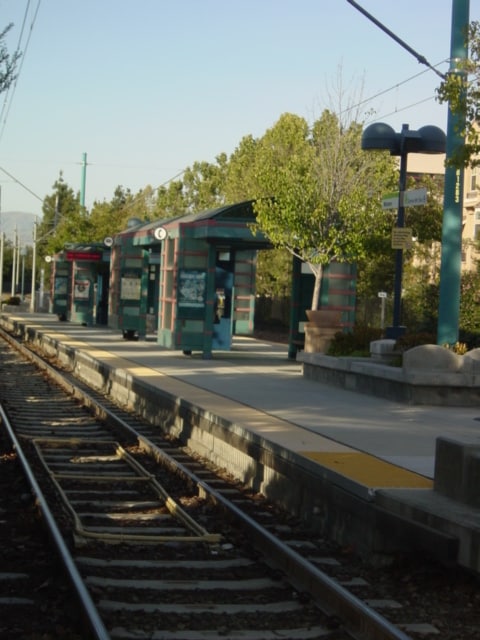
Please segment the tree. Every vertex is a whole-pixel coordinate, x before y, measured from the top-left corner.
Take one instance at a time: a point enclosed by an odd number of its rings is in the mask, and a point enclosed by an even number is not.
[[[385,217],[380,207],[381,195],[394,187],[397,181],[394,160],[385,152],[363,153],[360,145],[362,125],[354,121],[346,122],[329,110],[325,110],[311,128],[303,118],[286,113],[259,141],[255,156],[255,173],[258,187],[256,208],[257,226],[278,247],[282,247],[308,264],[315,277],[315,284],[311,308],[317,310],[324,267],[334,261],[352,263],[366,254],[366,240],[385,231]]]
[[[79,193],[75,194],[72,188],[65,183],[61,172],[59,177],[53,185],[54,192],[44,198],[42,209],[43,213],[42,221],[37,231],[38,242],[41,255],[52,254],[61,250],[66,242],[74,242],[83,238],[88,221],[88,217],[85,212],[80,210]]]
[[[258,189],[256,174],[256,157],[258,146],[258,140],[251,135],[244,136],[238,146],[229,158],[226,172],[225,191],[225,197],[227,202],[236,202],[253,199]]]
[[[167,187],[163,185],[158,189],[155,210],[156,217],[165,218],[192,213],[193,214],[221,206],[225,203],[225,179],[228,162],[227,154],[223,153],[216,157],[216,164],[203,161],[194,163],[192,167],[187,167],[183,173],[181,179],[169,183]]]
[[[227,155],[223,153],[216,157],[216,164],[205,162],[195,162],[192,168],[187,168],[183,175],[183,183],[187,209],[184,213],[196,213],[223,205],[225,203],[224,196],[224,189],[227,159]]]
[[[112,236],[126,228],[129,220],[135,218],[145,222],[155,216],[156,199],[155,190],[149,185],[140,190],[136,195],[132,194],[130,190],[118,185],[115,190],[114,195],[111,201],[94,202],[90,215],[91,236],[87,240],[97,242],[108,236]]]
[[[7,34],[13,26],[13,24],[9,24],[0,34],[0,93],[7,91],[16,78],[15,74],[18,61],[21,55],[18,51],[11,55],[8,52],[5,40]]]
[[[184,186],[182,180],[177,180],[169,182],[168,186],[162,186],[157,190],[156,211],[156,217],[160,219],[174,217],[184,214],[186,212],[187,208],[186,198],[184,192]]]
[[[450,110],[459,117],[460,121],[465,122],[464,131],[458,132],[465,136],[465,144],[457,146],[448,161],[450,165],[459,168],[480,165],[480,131],[478,125],[480,118],[480,22],[474,21],[469,26],[466,36],[468,42],[469,54],[467,59],[458,61],[459,68],[457,73],[448,73],[437,90],[438,101],[442,103],[448,102]]]

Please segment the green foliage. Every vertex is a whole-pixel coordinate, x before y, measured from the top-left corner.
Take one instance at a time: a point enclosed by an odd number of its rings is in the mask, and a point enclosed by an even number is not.
[[[425,332],[418,332],[416,333],[407,333],[397,339],[395,346],[395,350],[399,352],[403,352],[414,347],[427,344],[436,344],[436,335],[431,333]]]
[[[115,190],[113,199],[109,202],[95,202],[89,217],[89,233],[88,237],[83,237],[81,241],[98,241],[103,239],[104,237],[113,235],[127,228],[128,221],[133,218],[137,218],[143,221],[148,221],[154,213],[155,201],[155,193],[151,186],[148,185],[136,194],[132,194],[130,190],[118,185]]]
[[[480,273],[478,272],[467,272],[462,274],[461,279],[460,306],[460,325],[463,331],[471,333],[479,332],[480,324]]]
[[[467,345],[469,350],[471,349],[480,348],[480,335],[479,330],[469,332],[464,330],[460,327],[459,334],[459,342]]]
[[[256,209],[258,226],[276,247],[282,247],[308,264],[316,278],[315,289],[311,307],[317,309],[319,289],[324,266],[333,262],[355,261],[366,255],[367,242],[383,227],[384,216],[380,206],[381,194],[393,185],[395,173],[393,161],[387,154],[362,153],[360,142],[362,129],[360,124],[351,121],[347,126],[334,114],[327,109],[311,128],[303,118],[286,113],[258,142],[254,154],[257,204]]]
[[[86,212],[80,212],[79,194],[75,194],[71,188],[65,183],[61,173],[59,178],[53,185],[54,192],[43,200],[43,219],[37,230],[39,254],[43,256],[54,253],[62,249],[65,242],[79,241],[76,238],[81,237],[82,229],[82,218],[86,218]]]
[[[184,191],[184,186],[181,180],[170,181],[169,186],[162,186],[158,189],[157,194],[155,217],[159,219],[174,217],[181,215],[187,211],[187,200]]]
[[[280,249],[259,251],[257,259],[257,268],[256,291],[257,295],[280,299],[289,298],[291,294],[292,280],[292,259],[290,254],[284,250]]]
[[[216,157],[216,163],[200,162],[195,162],[192,167],[187,167],[182,173],[182,178],[171,182],[166,186],[162,185],[158,190],[155,206],[155,216],[160,219],[192,213],[196,213],[221,206],[226,202],[225,195],[226,191],[225,187],[228,164],[228,159],[225,152]]]
[[[11,296],[4,300],[2,304],[14,306],[17,306],[21,304],[21,298],[18,296]]]
[[[467,344],[462,342],[457,341],[454,345],[447,344],[441,345],[446,349],[450,350],[459,355],[465,355],[469,349]]]
[[[459,59],[456,63],[457,72],[447,74],[437,91],[438,98],[441,103],[448,102],[450,110],[457,116],[462,128],[458,133],[465,136],[466,143],[456,146],[449,161],[450,165],[459,168],[470,166],[478,166],[480,162],[480,131],[478,127],[480,116],[480,22],[475,21],[470,24],[467,36],[469,54],[466,60]]]
[[[229,159],[226,173],[225,192],[226,202],[236,202],[254,199],[259,195],[257,186],[256,169],[256,164],[255,160],[258,146],[258,140],[249,135],[243,138]]]
[[[421,267],[411,267],[405,282],[405,290],[402,300],[402,324],[408,327],[409,331],[422,333],[426,332],[431,333],[436,333],[438,313],[439,289],[438,284],[430,282],[428,276]]]
[[[410,179],[407,185],[407,189],[411,189],[425,187],[427,190],[427,202],[424,206],[418,207],[407,207],[405,210],[405,226],[412,228],[412,234],[416,241],[416,245],[420,245],[429,244],[433,241],[441,241],[442,235],[443,207],[444,177],[435,179],[425,174],[416,179]]]
[[[336,333],[329,347],[327,354],[333,356],[342,356],[355,355],[370,356],[370,342],[380,339],[383,333],[381,329],[377,328],[360,325],[356,325],[351,332],[346,332],[340,331]]]

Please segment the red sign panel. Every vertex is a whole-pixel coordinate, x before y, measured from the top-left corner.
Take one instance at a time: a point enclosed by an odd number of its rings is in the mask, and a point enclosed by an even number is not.
[[[66,251],[66,259],[69,261],[98,261],[102,259],[102,254],[100,253],[76,252],[78,251]]]

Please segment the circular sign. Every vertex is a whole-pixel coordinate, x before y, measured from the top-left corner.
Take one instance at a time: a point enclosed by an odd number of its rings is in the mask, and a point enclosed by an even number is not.
[[[155,229],[154,234],[155,239],[162,241],[163,240],[167,237],[167,232],[165,228],[163,227],[159,227]]]

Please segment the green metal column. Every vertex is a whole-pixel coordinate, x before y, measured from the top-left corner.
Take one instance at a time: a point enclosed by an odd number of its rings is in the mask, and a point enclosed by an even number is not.
[[[442,249],[440,275],[439,307],[437,337],[437,344],[454,344],[458,341],[459,331],[460,299],[462,235],[463,200],[463,170],[447,166],[445,173],[444,206],[442,237]],[[467,35],[469,20],[469,0],[453,0],[452,9],[451,53],[450,74],[461,74],[458,62],[466,59],[468,54]],[[446,154],[447,162],[458,146],[464,144],[463,132],[465,123],[464,116],[453,114],[449,108],[448,116]]]

